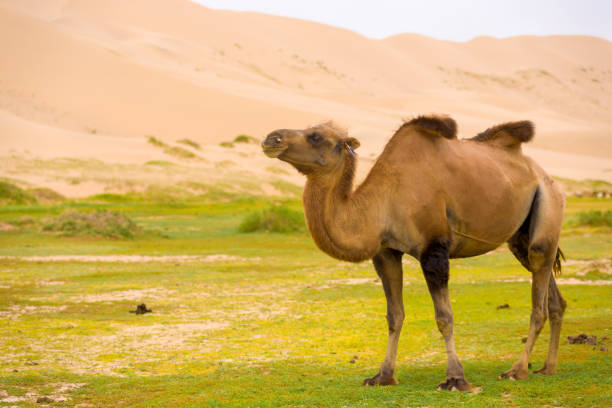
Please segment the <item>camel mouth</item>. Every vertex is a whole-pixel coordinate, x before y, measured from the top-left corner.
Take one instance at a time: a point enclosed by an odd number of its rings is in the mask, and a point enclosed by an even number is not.
[[[281,154],[287,150],[287,146],[280,146],[276,145],[272,146],[266,145],[262,145],[262,148],[265,155],[271,158],[276,158],[281,155]]]

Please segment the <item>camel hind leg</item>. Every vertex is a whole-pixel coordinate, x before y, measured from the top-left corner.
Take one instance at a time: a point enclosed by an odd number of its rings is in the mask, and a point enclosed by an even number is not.
[[[555,281],[554,276],[551,276],[549,283],[548,298],[548,311],[550,326],[550,339],[548,355],[543,367],[539,370],[533,372],[543,374],[554,374],[556,371],[557,359],[562,321],[567,304],[561,295]]]
[[[511,250],[517,258],[532,274],[532,309],[529,332],[525,346],[518,360],[509,371],[502,374],[501,378],[520,379],[527,378],[528,361],[533,347],[549,315],[551,319],[551,334],[548,357],[545,366],[540,372],[549,374],[554,373],[556,368],[561,324],[565,303],[554,281],[553,270],[556,266],[560,265],[558,243],[561,227],[564,203],[561,193],[549,184],[546,189],[539,189],[534,200],[530,214],[528,218],[520,229],[508,242]]]

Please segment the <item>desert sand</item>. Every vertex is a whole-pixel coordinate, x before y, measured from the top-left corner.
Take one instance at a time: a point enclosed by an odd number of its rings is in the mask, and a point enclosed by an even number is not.
[[[185,0],[86,1],[82,0],[0,0],[0,153],[0,177],[55,189],[70,196],[135,189],[137,183],[174,182],[185,174],[204,183],[231,183],[241,177],[261,186],[263,193],[279,193],[270,181],[281,180],[296,184],[303,182],[293,170],[279,168],[260,154],[256,145],[218,146],[242,133],[261,139],[274,128],[299,128],[332,118],[360,140],[360,174],[365,173],[387,140],[406,117],[433,112],[446,113],[458,120],[460,137],[469,137],[499,122],[528,119],[536,123],[536,139],[524,150],[554,175],[577,179],[599,179],[612,181],[612,43],[599,38],[580,36],[524,36],[502,39],[479,37],[464,43],[437,40],[413,34],[399,35],[376,41],[344,29],[299,20],[254,13],[212,10]],[[197,161],[178,158],[146,141],[152,136],[172,146],[185,137],[200,144]],[[119,166],[111,177],[107,166],[67,175],[57,161],[68,158]],[[174,172],[155,170],[150,161],[181,162]]]

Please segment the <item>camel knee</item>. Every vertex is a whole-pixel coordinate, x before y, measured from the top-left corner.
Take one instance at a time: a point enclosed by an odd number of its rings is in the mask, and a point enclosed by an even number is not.
[[[537,241],[530,244],[528,248],[528,259],[531,271],[534,272],[538,271],[545,267],[549,266],[552,267],[553,262],[555,258],[556,252],[556,247],[554,252],[552,246],[549,242],[545,241]]]
[[[545,310],[538,308],[532,311],[531,317],[531,321],[532,323],[535,327],[538,333],[541,329],[542,329],[545,323],[547,318],[547,314]]]
[[[443,337],[446,338],[452,334],[453,330],[453,319],[452,315],[443,314],[445,315],[436,315],[436,322],[439,330]]]
[[[405,316],[403,311],[399,312],[391,313],[388,313],[386,317],[387,319],[389,332],[390,334],[398,332],[400,332],[403,325],[403,323]]]
[[[550,304],[548,310],[548,314],[551,321],[557,322],[562,320],[565,311],[567,306],[567,302],[562,298],[559,295],[555,302]]]

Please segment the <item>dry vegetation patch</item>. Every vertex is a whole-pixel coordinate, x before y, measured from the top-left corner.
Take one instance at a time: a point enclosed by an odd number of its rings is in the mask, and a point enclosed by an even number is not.
[[[79,212],[74,210],[67,210],[57,216],[44,219],[42,223],[42,230],[46,232],[53,232],[68,236],[79,235],[84,235],[101,236],[109,238],[133,238],[143,233],[140,227],[133,222],[129,217],[118,212],[102,210],[95,211],[90,213]]]

